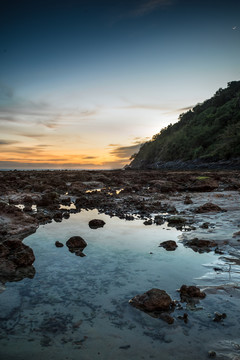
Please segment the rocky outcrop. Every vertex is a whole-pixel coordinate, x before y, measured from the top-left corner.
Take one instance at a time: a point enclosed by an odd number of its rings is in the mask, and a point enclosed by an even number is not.
[[[0,281],[4,282],[13,280],[18,279],[16,280],[26,277],[32,277],[35,273],[35,269],[31,266],[35,260],[35,256],[34,255],[33,250],[26,245],[22,243],[21,239],[10,239],[3,241],[0,245]]]

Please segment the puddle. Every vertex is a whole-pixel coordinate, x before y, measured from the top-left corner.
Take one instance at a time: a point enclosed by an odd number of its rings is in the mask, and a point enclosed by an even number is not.
[[[34,279],[26,279],[16,283],[8,283],[1,288],[0,299],[0,358],[6,360],[39,360],[45,357],[52,360],[139,359],[168,359],[172,360],[205,359],[213,344],[239,337],[239,299],[222,292],[209,295],[192,310],[187,309],[177,310],[173,314],[175,321],[173,325],[169,325],[132,307],[128,303],[129,299],[154,287],[164,289],[174,299],[180,299],[177,290],[182,284],[206,286],[229,282],[229,266],[214,253],[198,254],[178,243],[176,251],[168,252],[159,246],[160,242],[168,240],[177,240],[182,233],[174,228],[168,228],[166,223],[161,226],[145,226],[141,220],[127,221],[101,214],[94,210],[72,214],[70,218],[59,223],[53,223],[40,226],[36,233],[25,239],[24,243],[32,247],[36,257],[34,265],[36,272]],[[89,244],[84,250],[86,257],[81,258],[69,252],[67,247],[55,248],[55,240],[65,244],[70,237],[80,235]],[[105,227],[94,230],[89,228],[88,221],[98,217],[106,222]],[[216,323],[212,321],[215,311],[226,312],[227,316],[223,323]],[[176,317],[188,311],[189,319],[187,325]],[[240,276],[234,273],[230,280],[237,282]],[[223,268],[223,271],[217,271],[213,268]]]

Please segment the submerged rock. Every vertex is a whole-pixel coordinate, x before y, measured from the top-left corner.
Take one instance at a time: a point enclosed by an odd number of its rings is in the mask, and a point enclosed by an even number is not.
[[[98,219],[94,219],[89,222],[89,227],[92,229],[96,229],[104,226],[105,224],[106,223],[102,220]]]
[[[194,238],[194,239],[186,241],[185,244],[185,246],[189,247],[194,251],[200,253],[206,252],[210,252],[215,246],[215,248],[217,247],[217,243],[214,241],[207,240],[203,240],[196,238]]]
[[[172,310],[173,306],[174,308],[174,303],[169,295],[163,290],[155,288],[154,288],[140,295],[137,295],[129,301],[130,304],[135,307],[141,310],[148,312],[163,311],[167,311]]]
[[[35,259],[35,257],[32,249],[26,245],[22,243],[20,239],[13,239],[4,241],[0,245],[0,281],[4,282],[9,281],[17,281],[22,279],[26,277],[30,277],[30,278],[34,277],[35,273],[35,269],[32,265]]]
[[[168,251],[172,251],[176,250],[176,249],[178,246],[175,241],[171,240],[167,240],[169,241],[165,241],[161,243],[160,243],[159,247],[162,247]]]
[[[202,299],[206,297],[206,294],[199,289],[198,287],[194,286],[192,286],[182,285],[180,289],[180,293],[181,301],[184,302],[188,302],[189,299],[194,299],[192,298],[198,299]]]
[[[213,321],[216,322],[220,322],[227,317],[226,313],[221,313],[223,314],[216,312],[215,312]]]

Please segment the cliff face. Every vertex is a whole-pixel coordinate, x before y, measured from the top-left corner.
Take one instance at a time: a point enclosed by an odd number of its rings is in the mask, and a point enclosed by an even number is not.
[[[240,153],[240,81],[235,81],[228,83],[227,89],[219,89],[213,97],[197,105],[187,112],[180,115],[178,122],[163,129],[157,134],[153,136],[152,140],[147,142],[140,148],[139,152],[132,157],[133,159],[130,164],[130,168],[162,168],[166,167],[179,168],[190,167],[194,164],[198,167],[208,163],[234,163],[238,168]]]

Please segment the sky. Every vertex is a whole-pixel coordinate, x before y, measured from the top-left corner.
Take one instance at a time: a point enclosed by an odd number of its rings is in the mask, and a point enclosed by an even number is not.
[[[137,152],[142,143],[149,140],[164,127],[177,121],[180,114],[211,96],[221,87],[226,87],[228,82],[240,79],[240,0],[234,0],[108,0],[2,0],[0,6],[0,169],[108,169],[121,168],[128,163],[131,155]]]

